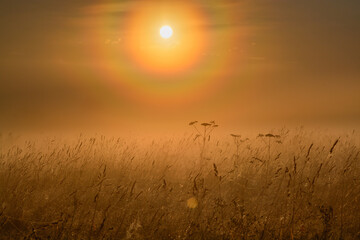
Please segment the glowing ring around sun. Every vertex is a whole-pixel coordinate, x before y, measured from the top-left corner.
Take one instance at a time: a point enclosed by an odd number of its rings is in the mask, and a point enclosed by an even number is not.
[[[171,27],[169,26],[162,26],[160,30],[160,34],[162,38],[167,39],[171,37],[173,33],[173,31]]]

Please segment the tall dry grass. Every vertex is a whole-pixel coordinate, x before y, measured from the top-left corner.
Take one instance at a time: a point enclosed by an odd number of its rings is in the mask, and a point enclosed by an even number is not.
[[[360,156],[359,134],[354,132],[337,136],[307,132],[301,129],[288,130],[284,129],[252,136],[229,135],[223,138],[212,138],[208,131],[216,124],[204,125],[193,123],[198,129],[193,134],[183,138],[155,141],[145,144],[140,141],[100,136],[90,137],[80,136],[76,139],[47,138],[28,141],[13,141],[13,136],[6,134],[0,136],[0,239],[242,239],[360,239]]]

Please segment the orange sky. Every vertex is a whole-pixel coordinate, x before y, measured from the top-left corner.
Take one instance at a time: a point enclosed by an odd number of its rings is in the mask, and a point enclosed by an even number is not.
[[[360,28],[359,1],[353,0],[342,2],[333,0],[325,1],[284,0],[274,1],[257,0],[201,1],[78,1],[60,2],[53,0],[3,2],[0,18],[0,130],[17,129],[90,129],[113,128],[135,129],[141,126],[152,128],[176,128],[193,120],[207,121],[214,120],[230,128],[242,125],[326,125],[357,126],[360,122]],[[165,24],[173,26],[174,36],[167,42],[159,36],[159,28]]]

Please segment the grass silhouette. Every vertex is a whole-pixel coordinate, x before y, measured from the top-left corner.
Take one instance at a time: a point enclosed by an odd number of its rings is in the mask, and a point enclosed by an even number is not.
[[[1,134],[0,152],[0,239],[195,239],[355,239],[360,237],[360,194],[359,135],[355,132],[341,136],[319,135],[299,129],[281,130],[252,137],[244,138],[238,134],[232,134],[220,139],[212,139],[211,134],[217,126],[215,122],[203,123],[191,122],[190,126],[194,128],[194,134],[183,138],[154,141],[146,145],[141,142],[118,138],[101,136],[89,137],[81,136],[70,141],[53,138],[7,144],[11,135]]]

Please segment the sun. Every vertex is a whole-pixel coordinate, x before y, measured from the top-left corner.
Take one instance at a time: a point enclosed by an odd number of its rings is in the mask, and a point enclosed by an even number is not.
[[[171,27],[166,25],[167,26],[162,26],[160,29],[160,36],[165,39],[166,39],[170,38],[173,34],[173,31]]]

